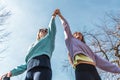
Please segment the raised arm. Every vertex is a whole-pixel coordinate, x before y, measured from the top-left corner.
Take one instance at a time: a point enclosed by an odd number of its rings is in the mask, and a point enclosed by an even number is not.
[[[48,27],[49,33],[52,37],[55,37],[56,33],[56,28],[55,19],[56,15],[54,10],[54,14],[53,12],[52,17],[49,23],[49,29]]]
[[[72,36],[72,35],[69,24],[68,23],[65,18],[64,18],[60,12],[59,8],[58,10],[57,8],[57,13],[59,17],[64,28],[65,39],[71,38]]]

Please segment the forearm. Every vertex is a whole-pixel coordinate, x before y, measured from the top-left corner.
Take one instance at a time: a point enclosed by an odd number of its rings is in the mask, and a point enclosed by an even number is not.
[[[64,16],[63,18],[62,14],[58,14],[59,18],[63,20],[64,20]]]
[[[24,73],[27,68],[27,65],[25,64],[23,65],[17,66],[17,67],[10,71],[11,75],[12,76],[16,76],[23,73],[23,71]]]
[[[65,28],[65,25],[68,25],[67,27],[69,27],[69,24],[68,23],[66,19],[61,15],[63,14],[58,14],[59,18],[60,18],[61,22]]]
[[[68,23],[64,17],[63,18],[62,14],[58,14],[59,17],[63,26],[64,30],[65,38],[67,39],[72,37],[72,35],[69,24]]]
[[[55,36],[56,32],[56,27],[55,20],[55,16],[52,16],[52,17],[49,24],[49,33],[47,33],[53,37]]]
[[[103,59],[97,55],[95,53],[96,65],[97,67],[101,68],[101,69],[106,71],[109,72],[116,73],[120,73],[120,69],[117,65],[113,64],[108,61],[104,59]]]

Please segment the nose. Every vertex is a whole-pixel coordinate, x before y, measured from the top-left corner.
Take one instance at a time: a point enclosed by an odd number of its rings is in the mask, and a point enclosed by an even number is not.
[[[76,37],[80,37],[77,33],[76,36]]]
[[[80,36],[76,36],[76,38],[80,38]]]

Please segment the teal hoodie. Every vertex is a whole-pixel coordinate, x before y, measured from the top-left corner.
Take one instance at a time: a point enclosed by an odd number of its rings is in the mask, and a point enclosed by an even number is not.
[[[25,59],[25,64],[18,66],[12,70],[11,69],[12,76],[16,76],[23,73],[23,71],[24,73],[27,68],[27,62],[34,57],[44,54],[49,56],[50,59],[54,50],[55,44],[55,40],[56,30],[55,19],[52,17],[49,24],[48,31],[47,35],[39,40],[38,41],[38,42],[29,49],[28,54]]]

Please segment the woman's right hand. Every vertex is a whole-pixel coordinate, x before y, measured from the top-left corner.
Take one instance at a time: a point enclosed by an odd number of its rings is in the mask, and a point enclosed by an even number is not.
[[[4,79],[2,78],[4,77],[8,74],[3,74],[5,75],[0,76],[0,80]]]
[[[59,9],[55,9],[54,14],[53,12],[53,16],[59,15],[60,14],[60,10]]]
[[[7,77],[11,77],[13,75],[11,74],[13,73],[9,72],[5,74],[1,76],[0,75],[0,80],[4,79],[2,78],[6,76]]]

